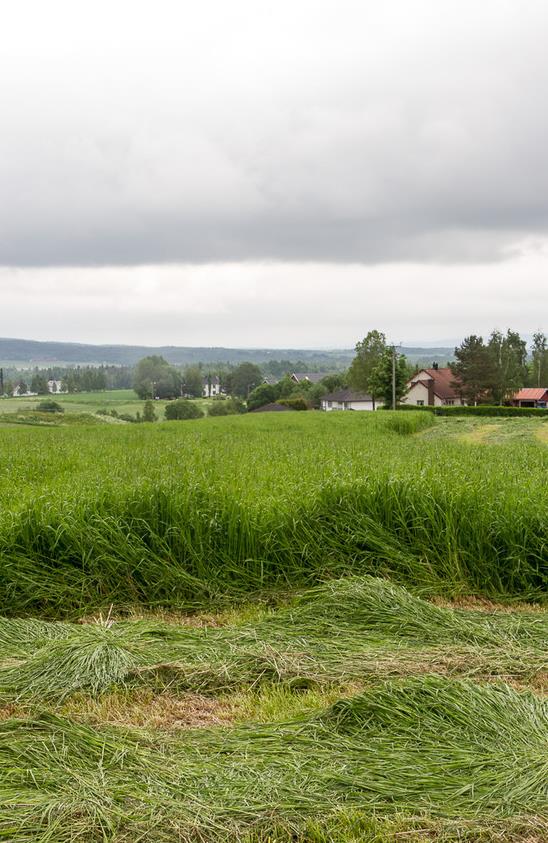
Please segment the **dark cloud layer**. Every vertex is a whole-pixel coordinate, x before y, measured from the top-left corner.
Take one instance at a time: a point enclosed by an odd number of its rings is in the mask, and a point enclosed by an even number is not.
[[[174,2],[92,3],[84,21],[66,1],[37,4],[23,0],[7,12],[0,37],[0,96],[2,107],[0,147],[0,264],[19,266],[191,263],[259,260],[380,263],[394,261],[480,262],[500,259],[516,241],[548,232],[548,115],[543,105],[548,89],[548,64],[545,59],[548,6],[540,0],[520,4],[503,0],[410,0],[277,3],[250,2],[183,4]]]

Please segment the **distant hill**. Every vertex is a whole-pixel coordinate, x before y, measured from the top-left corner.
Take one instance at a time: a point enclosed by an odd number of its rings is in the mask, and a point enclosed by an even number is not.
[[[237,364],[245,360],[259,364],[274,360],[304,361],[315,367],[324,366],[326,370],[343,367],[349,364],[354,354],[352,349],[323,350],[313,349],[256,349],[213,347],[188,347],[166,346],[154,347],[131,345],[97,345],[63,342],[0,338],[0,365],[15,367],[69,365],[95,365],[104,364],[133,366],[144,356],[155,354],[161,355],[169,362],[175,365],[183,365],[201,362],[205,364],[222,363]],[[430,365],[434,360],[443,363],[453,358],[453,348],[428,348],[415,347],[401,349],[411,361]]]

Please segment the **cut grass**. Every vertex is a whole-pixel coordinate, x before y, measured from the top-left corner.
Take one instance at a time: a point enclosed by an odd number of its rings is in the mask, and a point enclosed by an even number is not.
[[[258,619],[219,627],[192,627],[149,621],[123,621],[118,623],[77,625],[5,619],[0,620],[0,640],[5,661],[0,670],[0,698],[7,702],[30,699],[62,701],[69,695],[82,690],[93,696],[117,686],[145,685],[160,691],[168,689],[218,695],[234,689],[272,684],[287,684],[295,688],[318,687],[375,676],[433,672],[505,677],[514,680],[530,680],[542,685],[547,669],[548,626],[546,612],[486,613],[440,607],[414,596],[401,587],[381,579],[362,577],[329,583],[305,593],[292,604]]]
[[[321,713],[285,724],[184,732],[151,744],[146,734],[89,727],[51,714],[35,719],[5,721],[0,724],[0,834],[25,829],[16,839],[52,840],[99,839],[111,840],[138,839],[139,834],[148,840],[243,839],[248,832],[283,825],[297,832],[307,818],[322,822],[338,807],[368,812],[380,817],[397,814],[434,819],[486,821],[541,816],[546,806],[548,771],[547,745],[547,704],[530,694],[519,694],[504,685],[487,685],[425,677],[397,682],[386,682],[349,700],[338,702]]]

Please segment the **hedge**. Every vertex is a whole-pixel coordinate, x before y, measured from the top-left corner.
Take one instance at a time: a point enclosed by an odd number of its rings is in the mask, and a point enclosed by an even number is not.
[[[398,406],[398,410],[423,410],[431,412],[439,416],[451,416],[458,415],[465,416],[518,417],[548,417],[548,408],[528,408],[508,406],[488,405],[466,406],[451,406],[447,405],[439,406],[421,406],[402,404]]]

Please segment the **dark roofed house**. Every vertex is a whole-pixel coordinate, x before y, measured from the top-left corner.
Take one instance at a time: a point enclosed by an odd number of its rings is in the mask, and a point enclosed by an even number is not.
[[[372,411],[383,405],[378,402],[374,402],[372,396],[366,393],[357,392],[350,389],[342,389],[323,396],[321,400],[321,408],[326,411],[345,410]]]
[[[294,412],[293,408],[286,405],[281,404],[274,402],[270,403],[249,411],[250,413],[271,412],[283,412],[287,411]]]
[[[520,390],[512,396],[512,402],[513,406],[521,407],[540,408],[544,408],[548,407],[548,388],[542,387],[536,388],[524,388]]]
[[[462,405],[465,403],[455,384],[456,379],[449,367],[439,367],[435,364],[432,368],[422,369],[408,381],[406,394],[402,401],[407,404],[418,406]]]

